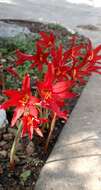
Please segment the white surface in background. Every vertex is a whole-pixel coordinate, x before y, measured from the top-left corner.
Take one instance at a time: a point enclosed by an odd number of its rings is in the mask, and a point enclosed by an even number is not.
[[[78,4],[84,4],[89,5],[95,7],[101,7],[101,0],[65,0],[65,2],[73,3]],[[11,4],[16,4],[20,2],[20,1],[16,0],[0,0],[0,3]],[[23,0],[23,1],[21,0],[21,2],[22,3],[23,2],[24,3],[24,1],[25,1],[25,3],[27,2],[28,3],[33,3],[34,5],[34,1],[36,4],[36,1],[39,5],[41,1],[42,4],[43,3],[47,2],[46,3],[48,2],[45,0],[38,0],[40,1],[36,0],[38,1],[34,0],[26,0],[26,2],[25,0]],[[49,0],[49,3],[58,3],[58,1],[56,0]],[[59,2],[62,2],[62,0],[59,0]]]
[[[14,0],[0,0],[0,3],[4,3],[11,4],[13,3],[14,5]]]
[[[80,4],[84,4],[89,5],[95,7],[101,7],[101,0],[65,0],[70,3]]]

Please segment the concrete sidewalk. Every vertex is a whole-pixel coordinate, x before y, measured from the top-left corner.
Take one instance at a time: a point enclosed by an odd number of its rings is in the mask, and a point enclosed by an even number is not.
[[[80,98],[69,119],[67,123],[63,129],[57,142],[51,154],[41,172],[41,174],[37,183],[35,190],[92,190],[101,190],[101,76],[93,76],[84,90]]]
[[[48,0],[50,1],[44,0],[0,0],[0,18],[2,19],[6,18],[13,19],[32,20],[34,20],[46,22],[56,22],[65,26],[73,30],[78,31],[87,36],[91,38],[94,42],[95,43],[101,43],[101,7],[98,8],[84,4],[78,4],[68,3],[68,0]],[[92,5],[97,1],[94,0],[85,0],[86,4],[88,2]],[[84,0],[79,0],[79,2],[84,2]],[[76,2],[75,0],[71,0],[71,1]],[[99,4],[98,0],[97,0],[99,6],[101,3]]]
[[[94,75],[90,80],[88,84],[84,90],[75,108],[72,113],[70,118],[65,126],[53,151],[42,170],[41,174],[37,183],[35,190],[95,190],[101,190],[101,76]],[[3,19],[7,18],[12,19],[30,20],[37,21],[52,22],[56,22],[65,26],[66,27],[79,32],[91,38],[94,44],[101,44],[101,8],[95,8],[95,7],[82,4],[72,4],[67,2],[67,0],[49,0],[51,1],[43,0],[0,0],[0,18]],[[95,0],[84,0],[92,3]]]

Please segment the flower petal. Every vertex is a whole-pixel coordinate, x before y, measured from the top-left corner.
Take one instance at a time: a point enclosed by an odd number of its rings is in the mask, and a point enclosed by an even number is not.
[[[13,117],[11,123],[11,127],[13,127],[18,119],[20,118],[24,111],[24,107],[22,105],[21,107],[17,107],[14,112]]]
[[[8,100],[1,105],[2,108],[4,109],[8,109],[10,107],[14,107],[18,104],[17,103],[16,99],[10,99],[12,100]]]
[[[60,93],[64,91],[65,91],[71,87],[72,87],[73,83],[73,81],[67,80],[69,81],[65,81],[57,82],[53,87],[53,92],[56,93]]]
[[[20,65],[24,64],[25,61],[33,61],[33,55],[26,54],[22,52],[18,49],[16,51],[17,58],[18,58],[16,62],[16,65]]]
[[[22,85],[22,91],[29,94],[31,92],[30,85],[30,78],[29,74],[26,74],[23,80]]]
[[[9,90],[3,90],[3,93],[7,96],[11,97],[12,99],[13,97],[16,98],[14,97],[19,98],[20,96],[20,91],[16,90],[12,90],[8,89]]]
[[[37,127],[38,128],[34,128],[34,131],[41,137],[43,137],[42,131]]]

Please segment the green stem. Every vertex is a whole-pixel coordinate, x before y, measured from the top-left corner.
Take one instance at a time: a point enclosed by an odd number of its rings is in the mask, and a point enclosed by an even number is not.
[[[46,127],[48,130],[49,126],[49,122],[47,122],[43,124],[42,129],[43,134]],[[44,108],[43,113],[43,117],[48,118],[48,109]]]
[[[49,142],[51,138],[52,133],[54,129],[56,120],[56,113],[54,113],[53,118],[51,123],[50,130],[47,140],[45,146],[45,150],[46,152],[49,144]]]
[[[16,147],[19,141],[22,127],[22,122],[20,122],[18,126],[18,130],[15,137],[11,150],[10,155],[10,164],[11,168],[14,168],[15,160]]]

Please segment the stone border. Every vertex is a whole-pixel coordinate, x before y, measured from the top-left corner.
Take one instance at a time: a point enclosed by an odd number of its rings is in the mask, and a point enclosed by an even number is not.
[[[93,75],[89,81],[77,103],[70,117],[62,131],[58,140],[51,154],[43,168],[36,184],[35,190],[92,190],[101,190],[101,76]]]

